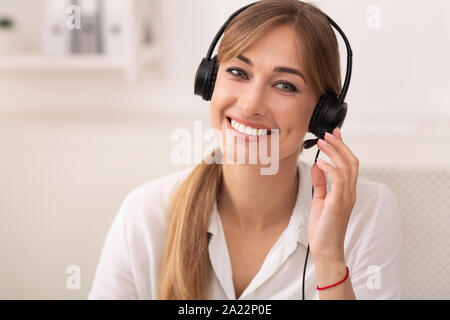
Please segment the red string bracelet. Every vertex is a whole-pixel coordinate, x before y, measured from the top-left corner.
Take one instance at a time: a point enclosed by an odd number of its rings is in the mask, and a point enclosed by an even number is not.
[[[317,290],[322,290],[330,288],[338,285],[344,282],[345,282],[348,277],[349,273],[349,269],[347,265],[346,268],[346,275],[344,279],[334,284],[324,287],[320,288],[317,285]]]

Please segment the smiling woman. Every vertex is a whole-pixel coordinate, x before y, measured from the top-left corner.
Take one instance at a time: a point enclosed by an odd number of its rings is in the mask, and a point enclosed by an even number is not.
[[[263,36],[257,37],[255,41],[236,57],[229,60],[222,60],[223,51],[219,48],[219,59],[220,63],[211,103],[211,122],[213,127],[221,131],[223,139],[222,146],[231,140],[227,135],[225,118],[229,117],[241,124],[247,125],[253,128],[260,126],[272,129],[279,129],[279,161],[299,151],[300,143],[307,131],[310,119],[321,93],[311,85],[312,81],[305,81],[302,71],[307,69],[297,46],[298,36],[292,24],[280,24],[266,31]],[[234,155],[229,157],[225,146],[222,151],[224,157],[228,160],[236,162]],[[271,141],[267,143],[271,148]]]
[[[174,194],[168,214],[170,224],[168,242],[165,252],[159,286],[159,297],[165,299],[197,299],[207,297],[211,267],[208,249],[208,222],[217,197],[218,211],[222,220],[232,267],[235,296],[239,297],[252,280],[261,266],[267,254],[288,224],[297,198],[298,186],[297,171],[297,159],[302,150],[304,137],[315,106],[320,96],[327,92],[339,94],[341,85],[340,64],[337,39],[325,15],[315,6],[295,0],[274,1],[266,0],[255,4],[242,11],[227,24],[218,50],[217,61],[219,66],[211,100],[211,125],[225,136],[230,126],[228,119],[234,120],[237,130],[246,135],[258,128],[279,129],[279,151],[280,173],[269,177],[258,175],[259,164],[254,166],[242,165],[199,164]],[[255,248],[248,243],[255,242],[260,244]],[[219,151],[226,158],[225,147]],[[277,193],[272,187],[277,185]],[[188,224],[192,228],[186,232]]]
[[[203,161],[194,167],[157,179],[137,188],[126,197],[108,236],[89,298],[164,299],[298,299],[303,296],[308,299],[380,299],[399,298],[398,262],[399,252],[399,218],[397,205],[390,189],[381,184],[358,178],[359,161],[344,142],[337,122],[333,121],[324,136],[310,127],[317,114],[323,119],[322,97],[326,94],[340,95],[341,87],[338,43],[327,16],[314,5],[295,0],[265,0],[243,8],[231,16],[224,26],[223,38],[219,46],[216,65],[209,60],[203,59],[196,76],[195,93],[211,101],[210,116],[212,129],[224,136],[229,132],[235,137],[245,137],[244,146],[259,145],[268,139],[279,147],[274,150],[278,171],[267,175],[260,173],[265,161],[243,164]],[[318,161],[311,167],[297,160],[304,147],[303,139],[308,131],[321,138],[316,146],[332,160],[333,165]],[[234,147],[234,141],[226,140],[210,155],[234,159],[228,147]],[[382,277],[380,288],[368,287],[371,275],[368,271],[377,271],[376,278]],[[309,264],[302,262],[310,253],[313,261]],[[346,75],[342,92],[346,92],[349,79]],[[340,112],[335,112],[333,119],[339,119]],[[314,191],[311,199],[311,185]]]

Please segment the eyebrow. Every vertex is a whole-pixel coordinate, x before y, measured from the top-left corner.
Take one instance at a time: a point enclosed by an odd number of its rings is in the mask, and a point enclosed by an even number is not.
[[[291,68],[287,67],[279,66],[273,69],[274,72],[282,72],[294,74],[300,76],[306,84],[306,80],[302,72],[296,69]],[[242,61],[251,66],[253,66],[252,62],[246,57],[242,55],[238,55],[237,58]]]

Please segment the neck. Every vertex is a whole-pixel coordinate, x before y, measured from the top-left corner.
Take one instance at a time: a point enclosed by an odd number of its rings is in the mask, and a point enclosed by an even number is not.
[[[287,221],[291,215],[297,199],[299,179],[299,174],[297,166],[297,162],[299,153],[295,152],[294,154],[284,159],[280,160],[278,174],[270,175],[260,175],[260,165],[227,164],[223,164],[222,179],[221,189],[218,195],[217,203],[219,212],[222,218],[232,222],[237,228],[246,231],[260,231]]]

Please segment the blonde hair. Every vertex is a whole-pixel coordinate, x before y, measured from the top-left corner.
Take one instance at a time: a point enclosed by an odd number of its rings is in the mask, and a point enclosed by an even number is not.
[[[168,237],[162,264],[158,287],[158,299],[207,299],[211,273],[208,249],[208,229],[209,218],[222,181],[222,164],[208,164],[203,160],[179,186],[172,196],[166,212],[166,225],[168,229]],[[313,5],[296,0],[264,0],[248,8],[235,17],[225,29],[222,40],[218,48],[217,58],[219,63],[236,57],[268,31],[280,25],[292,25],[298,34],[298,48],[306,69],[306,76],[313,89],[319,96],[328,91],[336,94],[340,94],[341,82],[339,52],[336,36],[323,12]],[[211,154],[212,158],[221,150],[216,150]]]

